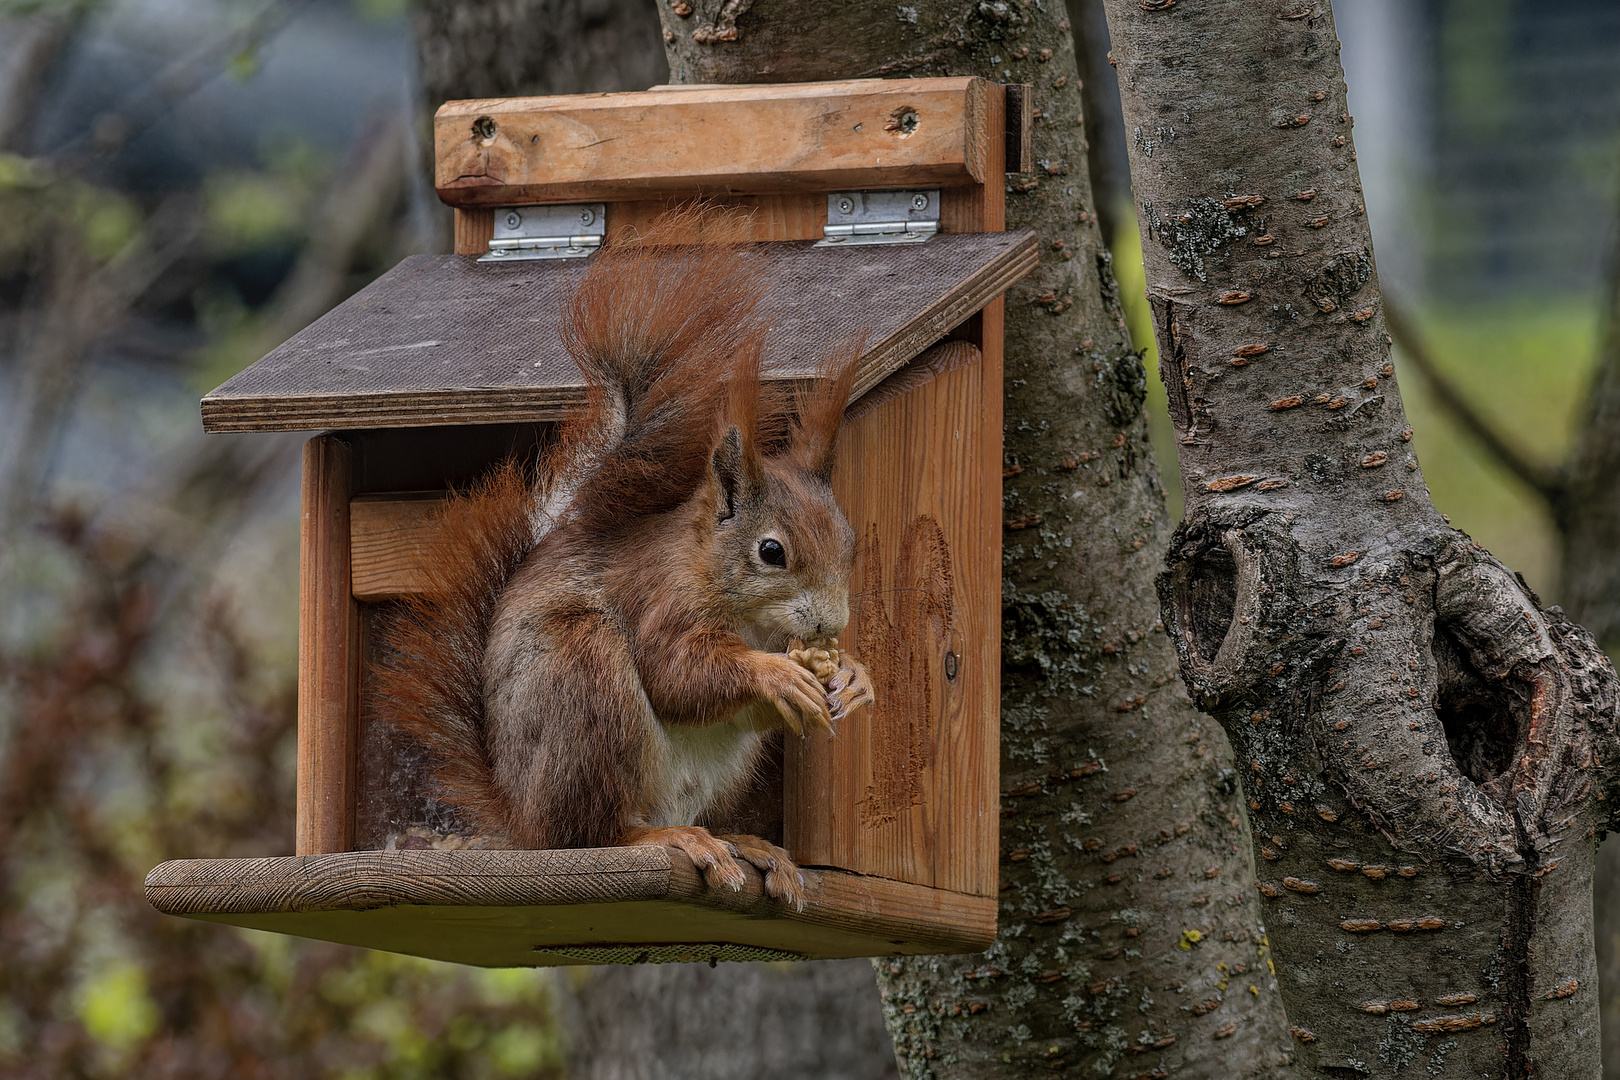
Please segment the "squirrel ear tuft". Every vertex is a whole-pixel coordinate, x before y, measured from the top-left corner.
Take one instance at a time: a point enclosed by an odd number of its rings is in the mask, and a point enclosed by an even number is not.
[[[757,455],[745,439],[742,430],[733,424],[723,434],[711,457],[711,469],[718,489],[717,512],[719,520],[727,520],[736,514],[739,503],[747,497],[759,480]]]
[[[793,460],[812,474],[824,480],[830,480],[834,464],[835,444],[854,385],[857,365],[865,345],[864,332],[830,351],[821,363],[813,386],[800,392],[797,397],[790,454]]]

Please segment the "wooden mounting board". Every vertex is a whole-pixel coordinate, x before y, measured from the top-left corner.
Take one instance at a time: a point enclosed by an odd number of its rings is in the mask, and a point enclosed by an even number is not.
[[[819,958],[978,951],[995,940],[996,901],[837,871],[806,869],[807,909],[799,913],[764,895],[762,878],[748,867],[743,891],[709,887],[684,853],[668,848],[626,847],[551,851],[434,851],[360,852],[284,858],[163,862],[146,876],[146,896],[158,910],[170,914],[481,966],[548,966],[579,961],[536,949],[633,944],[723,944],[775,950],[805,958]]]
[[[955,77],[744,86],[659,87],[656,91],[448,102],[435,114],[435,185],[442,201],[462,208],[698,194],[720,195],[974,185],[993,180],[987,147],[992,95],[1002,87],[978,78]]]
[[[205,431],[294,430],[426,426],[556,419],[584,398],[582,376],[559,342],[558,321],[564,303],[589,266],[588,260],[552,260],[492,266],[463,255],[421,256],[409,259],[201,400]],[[1035,266],[1038,253],[1033,232],[938,235],[925,243],[818,249],[806,241],[752,244],[746,257],[758,261],[772,323],[766,346],[768,378],[788,380],[810,376],[828,343],[866,331],[869,344],[862,359],[855,393],[862,394],[996,297]]]

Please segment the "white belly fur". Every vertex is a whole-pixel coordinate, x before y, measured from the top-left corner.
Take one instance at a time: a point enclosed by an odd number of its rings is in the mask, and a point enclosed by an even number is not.
[[[731,722],[704,726],[659,726],[664,734],[663,781],[659,789],[665,793],[664,805],[655,809],[649,825],[653,827],[691,826],[709,809],[749,778],[756,764],[762,737],[748,721],[746,710]]]

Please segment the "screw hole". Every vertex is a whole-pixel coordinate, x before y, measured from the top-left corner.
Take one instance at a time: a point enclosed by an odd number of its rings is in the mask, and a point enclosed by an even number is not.
[[[885,124],[885,129],[896,132],[902,136],[908,136],[916,131],[920,124],[920,116],[913,107],[902,107],[895,110]]]

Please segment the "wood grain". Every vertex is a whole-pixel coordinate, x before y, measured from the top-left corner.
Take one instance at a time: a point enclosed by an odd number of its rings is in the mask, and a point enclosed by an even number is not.
[[[789,739],[787,743],[785,845],[805,864],[843,867],[861,873],[987,897],[996,893],[998,730],[1000,503],[999,438],[1000,370],[983,354],[903,393],[891,397],[848,422],[839,443],[834,489],[859,538],[852,588],[852,621],[843,641],[873,672],[878,703],[842,721],[836,738]]]
[[[989,169],[982,120],[992,98],[1003,98],[998,86],[972,77],[667,89],[649,92],[448,102],[435,114],[435,185],[442,200],[458,207],[813,191],[958,186],[1000,176]]]
[[[363,496],[352,500],[350,509],[351,592],[355,600],[365,602],[376,602],[419,592],[422,586],[419,570],[426,545],[430,542],[445,497],[440,493],[424,493],[419,495],[395,496]]]
[[[350,500],[352,488],[352,453],[341,438],[325,435],[310,439],[304,447],[300,560],[300,616],[295,849],[300,855],[349,851],[353,843],[358,698],[359,618],[350,583]]]
[[[742,891],[709,887],[684,853],[664,848],[611,848],[558,851],[362,852],[301,858],[178,861],[161,864],[147,876],[146,896],[158,911],[484,966],[534,966],[564,961],[536,949],[626,943],[724,943],[778,949],[808,958],[977,950],[994,939],[996,910],[991,900],[833,871],[806,870],[806,911],[796,912],[765,896],[761,878],[750,868]]]
[[[583,399],[583,376],[562,348],[557,327],[563,303],[585,271],[584,261],[549,261],[502,265],[479,264],[464,256],[413,256],[202,400],[205,431],[402,427],[557,419]],[[857,395],[892,373],[1035,267],[1037,255],[1033,233],[939,236],[924,244],[818,249],[805,242],[761,244],[752,250],[773,316],[767,339],[768,378],[793,380],[812,373],[828,341],[868,332],[857,385]],[[943,193],[941,211],[966,233],[998,228],[1001,184],[972,189],[979,194]]]
[[[827,198],[823,192],[756,195],[734,195],[710,200],[736,212],[742,220],[729,222],[726,240],[738,242],[821,240],[827,220]],[[669,199],[608,202],[606,206],[608,243],[617,242],[633,232],[643,230],[670,207]],[[714,237],[692,235],[673,239],[693,243],[713,241]]]
[[[482,255],[488,252],[490,242],[494,234],[494,210],[489,208],[455,208],[454,213],[454,253],[460,255]]]

